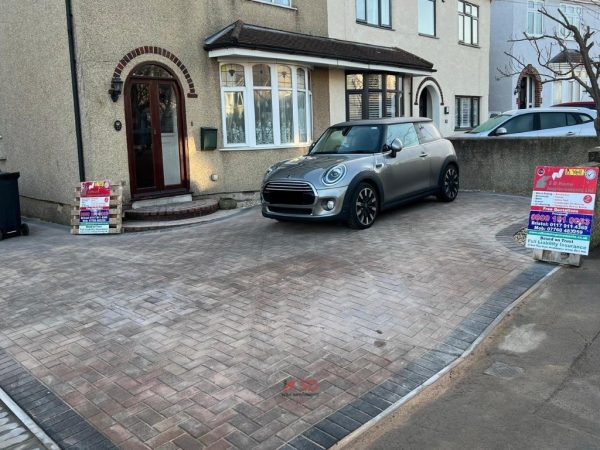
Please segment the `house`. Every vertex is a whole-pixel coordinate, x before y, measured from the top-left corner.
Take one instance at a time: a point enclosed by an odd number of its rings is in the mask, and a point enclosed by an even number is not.
[[[487,117],[488,107],[489,29],[490,0],[405,0],[401,1],[391,0],[328,0],[328,33],[331,38],[346,39],[403,49],[432,62],[434,71],[426,74],[408,74],[403,77],[403,115],[431,117],[444,136],[451,135],[458,131],[470,129],[478,125],[481,118]],[[339,98],[346,97],[347,115],[339,102],[336,108],[332,107],[332,122],[361,118],[354,106],[356,91],[351,88],[362,71],[342,70],[330,70],[330,90]],[[369,105],[362,117],[367,117],[372,104],[380,101],[378,96],[366,85],[364,101]]]
[[[489,0],[356,0],[173,0],[78,2],[67,0],[3,0],[0,22],[0,104],[4,105],[0,120],[0,171],[21,171],[22,208],[25,214],[67,223],[75,185],[81,180],[109,179],[123,184],[126,204],[258,192],[265,169],[275,162],[306,154],[312,141],[331,123],[370,117],[421,115],[431,117],[445,134],[475,126],[487,115],[488,86]]]
[[[543,6],[551,16],[559,17],[558,10],[562,11],[571,23],[580,26],[588,25],[595,30],[600,24],[600,9],[593,1],[579,0],[493,0],[491,11],[490,90],[490,113],[499,113],[506,110],[550,106],[558,103],[589,100],[590,98],[577,82],[570,80],[549,80],[550,73],[539,64],[537,51],[528,41],[510,42],[515,39],[522,39],[526,36],[537,37],[556,34],[563,39],[568,50],[563,50],[551,39],[546,38],[537,41],[543,61],[549,56],[550,62],[563,72],[568,66],[568,62],[575,63],[580,59],[573,37],[564,29],[540,12]],[[509,69],[511,59],[506,53],[518,58],[525,66],[516,71]],[[578,73],[584,80],[588,77],[583,70]],[[501,71],[508,72],[509,76],[502,76]]]

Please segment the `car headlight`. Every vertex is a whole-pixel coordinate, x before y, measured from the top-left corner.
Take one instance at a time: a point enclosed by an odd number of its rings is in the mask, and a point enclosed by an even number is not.
[[[265,179],[275,170],[276,166],[276,164],[275,164],[271,166],[266,170],[264,177]]]
[[[346,172],[346,167],[344,164],[340,164],[329,169],[324,173],[322,180],[325,185],[331,185],[335,184],[341,180],[345,176]]]

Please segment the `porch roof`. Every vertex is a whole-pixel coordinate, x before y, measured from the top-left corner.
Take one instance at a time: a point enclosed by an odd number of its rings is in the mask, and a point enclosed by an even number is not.
[[[424,75],[435,71],[431,62],[399,48],[378,46],[324,37],[285,31],[248,24],[239,20],[205,39],[203,48],[208,51],[210,57],[243,57],[272,58],[280,60],[295,61],[316,65],[372,70],[377,70]]]

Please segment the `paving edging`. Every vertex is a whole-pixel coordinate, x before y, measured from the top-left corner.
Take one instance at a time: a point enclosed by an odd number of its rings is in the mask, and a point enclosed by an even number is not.
[[[60,450],[60,447],[36,424],[6,393],[1,387],[0,389],[0,402],[4,404],[9,410],[23,425],[26,428],[49,450]]]
[[[521,303],[534,291],[536,290],[552,276],[562,268],[558,266],[545,275],[503,310],[497,317],[463,353],[459,357],[402,398],[365,424],[352,432],[332,446],[331,449],[342,449],[381,421],[395,412],[402,406],[410,400],[415,397],[429,386],[436,382],[447,373],[460,364],[469,356],[470,356],[483,340],[491,334],[491,333],[506,316],[511,311]]]

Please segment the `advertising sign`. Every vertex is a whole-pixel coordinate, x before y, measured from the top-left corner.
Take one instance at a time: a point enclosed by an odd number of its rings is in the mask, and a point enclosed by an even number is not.
[[[111,192],[110,181],[105,180],[103,181],[87,181],[81,183],[80,204],[80,213],[79,234],[109,234],[109,219],[110,197]]]
[[[588,255],[591,236],[599,168],[582,167],[537,166],[535,175],[528,228],[526,247],[536,249],[548,250],[581,255]]]

